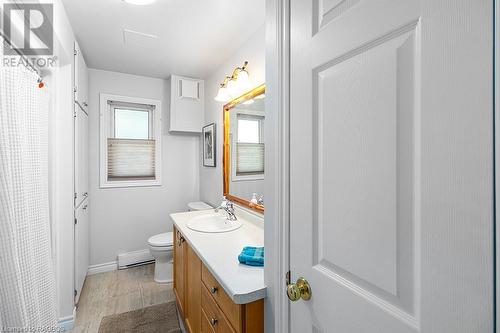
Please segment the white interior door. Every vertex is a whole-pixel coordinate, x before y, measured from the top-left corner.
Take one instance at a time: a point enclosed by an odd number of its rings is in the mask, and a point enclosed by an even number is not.
[[[78,302],[90,263],[90,242],[89,209],[89,201],[87,198],[75,211],[75,226],[74,230],[75,244],[75,288],[76,292],[75,299],[75,304]]]
[[[310,301],[300,300],[291,304],[290,326],[292,332],[379,333],[426,333],[493,332],[493,220],[492,137],[492,6],[489,0],[464,1],[408,0],[291,0],[290,168],[290,263],[292,282],[303,275],[313,289]]]

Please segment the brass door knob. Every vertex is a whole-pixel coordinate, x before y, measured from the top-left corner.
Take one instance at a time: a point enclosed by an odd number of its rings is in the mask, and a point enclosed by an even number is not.
[[[297,301],[300,299],[302,299],[306,301],[310,299],[311,297],[311,289],[309,283],[304,278],[300,277],[297,281],[297,282],[293,284],[289,284],[287,287],[287,292],[288,298],[292,301]]]

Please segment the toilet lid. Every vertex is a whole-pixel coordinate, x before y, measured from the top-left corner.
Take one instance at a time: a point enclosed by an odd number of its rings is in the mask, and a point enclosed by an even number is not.
[[[213,208],[213,207],[204,202],[191,202],[187,204],[190,209],[198,211],[199,210],[205,210]]]
[[[172,246],[173,244],[173,232],[169,232],[165,233],[159,234],[153,236],[148,239],[148,243],[152,246],[156,246],[160,247],[165,246]]]

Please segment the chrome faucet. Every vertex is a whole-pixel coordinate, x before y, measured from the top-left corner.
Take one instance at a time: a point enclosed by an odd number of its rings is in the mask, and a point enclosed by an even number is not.
[[[234,212],[234,204],[224,196],[221,204],[219,207],[215,208],[215,212],[217,212],[221,209],[223,209],[227,214],[227,220],[231,221],[235,221],[238,219],[237,218]]]

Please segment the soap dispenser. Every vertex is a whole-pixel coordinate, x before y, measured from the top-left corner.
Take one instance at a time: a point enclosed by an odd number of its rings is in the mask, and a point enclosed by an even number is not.
[[[257,193],[253,193],[252,199],[249,201],[253,204],[258,204]]]

